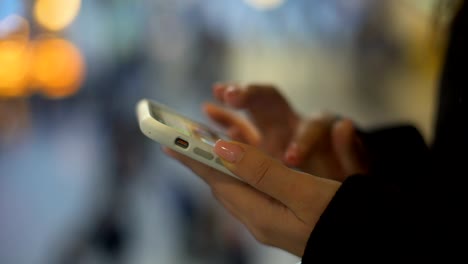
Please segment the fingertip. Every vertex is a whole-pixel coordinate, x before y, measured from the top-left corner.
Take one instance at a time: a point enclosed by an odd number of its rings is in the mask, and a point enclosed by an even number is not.
[[[229,124],[229,118],[228,120],[229,113],[225,111],[225,109],[215,104],[210,103],[206,103],[202,105],[202,109],[205,114],[210,118],[219,123],[223,123],[223,125],[225,125]]]
[[[242,102],[241,100],[242,98],[242,88],[237,85],[231,85],[227,87],[224,92],[223,99],[226,104],[232,107],[240,107]]]
[[[362,145],[362,142],[357,131],[357,129],[355,123],[350,119],[342,119],[335,129],[337,131],[334,131],[337,137],[340,142],[338,143],[348,143],[354,146]]]
[[[173,157],[175,156],[174,151],[169,148],[165,146],[161,146],[161,150],[164,151],[162,152],[169,156]]]
[[[203,103],[201,107],[203,112],[206,114],[210,114],[213,110],[215,105],[211,103],[207,102]]]
[[[346,118],[338,121],[334,124],[334,127],[341,130],[351,131],[354,130],[354,122],[350,119]]]
[[[163,152],[164,153],[171,158],[172,158],[179,161],[183,161],[185,158],[185,156],[174,150],[164,146],[161,148]]]
[[[223,139],[219,139],[215,144],[215,145],[213,149],[214,153],[219,156],[225,165],[227,164],[225,162],[232,164],[235,164],[242,160],[244,156],[245,152],[245,148],[240,145],[242,144],[236,144],[235,142],[222,140]]]
[[[299,166],[301,162],[299,147],[298,147],[297,143],[293,143],[289,145],[285,153],[284,157],[284,161],[289,165],[295,166]]]
[[[338,141],[337,144],[345,144],[351,138],[352,138],[354,131],[354,124],[352,120],[348,119],[344,119],[337,121],[333,126],[333,138]]]
[[[224,100],[224,93],[226,89],[226,85],[222,83],[217,83],[213,85],[213,94],[214,96],[217,100],[222,101]]]
[[[333,146],[340,160],[343,165],[344,170],[347,175],[358,173],[362,173],[367,171],[365,157],[365,151],[361,141],[356,131],[356,127],[352,120],[346,119],[339,121],[334,128],[333,135]]]

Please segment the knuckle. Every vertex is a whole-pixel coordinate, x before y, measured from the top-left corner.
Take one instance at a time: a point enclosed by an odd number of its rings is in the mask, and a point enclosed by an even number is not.
[[[261,186],[263,183],[265,179],[270,172],[271,168],[271,161],[265,158],[264,158],[260,160],[256,167],[254,171],[253,178],[251,179],[254,186]]]

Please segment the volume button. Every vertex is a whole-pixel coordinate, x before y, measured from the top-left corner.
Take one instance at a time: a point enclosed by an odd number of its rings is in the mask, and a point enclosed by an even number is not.
[[[194,153],[205,158],[205,159],[212,160],[214,157],[214,155],[209,152],[208,152],[197,147],[195,148],[194,149]]]

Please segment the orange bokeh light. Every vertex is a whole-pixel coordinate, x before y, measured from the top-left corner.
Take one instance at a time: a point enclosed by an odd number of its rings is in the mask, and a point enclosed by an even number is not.
[[[79,50],[71,43],[65,40],[54,37],[40,37],[33,41],[30,40],[30,30],[29,21],[13,13],[0,21],[0,97],[24,97],[29,96],[38,89],[49,98],[62,98],[75,94],[80,87],[84,78],[85,66],[84,60]],[[37,0],[34,11],[39,24],[50,30],[60,30],[69,25],[78,14],[81,4],[81,0]]]
[[[61,98],[69,96],[77,92],[81,85],[84,77],[85,66],[84,61],[80,52],[73,44],[65,40],[56,38],[43,38],[33,42],[32,49],[32,55],[33,55],[30,72],[32,81],[34,85],[38,86],[45,95],[52,98]]]
[[[30,51],[28,46],[29,30],[29,23],[23,18],[16,15],[10,15],[0,21],[0,97],[16,97],[25,96],[28,91],[28,73],[30,57]]]
[[[0,41],[0,97],[14,97],[25,96],[28,91],[27,89],[28,83],[28,79],[29,57],[30,55],[28,47],[19,41],[9,40],[5,41]]]
[[[58,31],[62,30],[72,23],[78,14],[81,7],[81,0],[36,0],[34,8],[34,13],[36,21],[44,28],[53,31]]]

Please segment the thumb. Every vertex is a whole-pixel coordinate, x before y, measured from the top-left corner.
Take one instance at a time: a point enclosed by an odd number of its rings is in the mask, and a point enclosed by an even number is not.
[[[302,200],[300,196],[305,190],[301,190],[307,186],[317,186],[316,178],[310,175],[290,169],[285,166],[278,161],[264,154],[256,148],[243,144],[219,140],[215,146],[214,151],[222,160],[224,165],[237,176],[247,184],[260,191],[281,202],[288,207],[294,208],[296,202]]]

